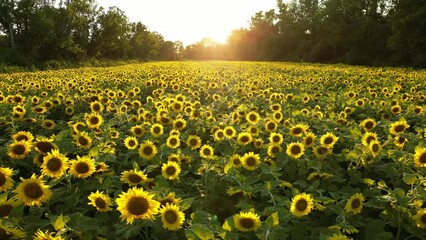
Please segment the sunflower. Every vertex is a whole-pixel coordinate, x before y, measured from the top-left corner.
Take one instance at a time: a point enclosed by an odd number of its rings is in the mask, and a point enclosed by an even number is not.
[[[135,137],[131,136],[127,137],[126,138],[124,141],[124,145],[127,147],[125,148],[132,150],[137,148],[139,143],[138,144],[138,140]]]
[[[293,142],[289,144],[287,144],[287,148],[286,151],[287,155],[295,159],[297,159],[301,157],[304,153],[304,145],[301,143],[297,142]]]
[[[253,140],[253,144],[255,148],[259,149],[263,147],[264,142],[262,138],[257,138]]]
[[[54,129],[55,125],[55,122],[53,120],[45,119],[44,121],[43,119],[42,126],[45,129],[51,130]]]
[[[376,157],[380,152],[382,148],[382,147],[379,141],[378,141],[375,140],[370,142],[369,149],[371,153],[374,156],[372,157]]]
[[[103,212],[111,211],[112,202],[110,197],[102,192],[98,192],[100,191],[98,189],[96,192],[92,192],[88,197],[89,202],[88,205],[90,205],[96,208],[98,211]]]
[[[366,131],[371,131],[377,124],[375,120],[371,118],[366,118],[368,119],[363,120],[360,124],[361,127]]]
[[[193,150],[197,149],[197,148],[201,147],[201,138],[199,136],[193,135],[189,135],[186,141],[186,144]]]
[[[242,158],[239,154],[235,154],[233,155],[229,158],[229,162],[236,168],[240,168],[238,167],[242,166]]]
[[[338,141],[339,137],[338,137],[332,133],[327,132],[327,133],[320,137],[320,143],[324,146],[331,148],[333,148],[334,144]]]
[[[88,133],[84,131],[80,132],[77,132],[77,133],[74,137],[75,142],[78,147],[81,147],[85,149],[89,149],[92,145],[92,140]]]
[[[254,154],[253,152],[249,152],[244,154],[241,159],[242,165],[244,168],[252,171],[256,169],[259,166],[260,162],[260,158],[259,154]]]
[[[13,186],[14,181],[13,180],[11,177],[13,174],[13,169],[0,167],[0,191],[3,192],[7,191],[7,190],[12,188]]]
[[[179,179],[179,175],[181,171],[181,168],[179,164],[175,162],[171,161],[167,161],[169,162],[163,164],[161,169],[162,171],[162,176],[167,179],[170,180],[172,180]]]
[[[363,195],[361,193],[357,193],[353,195],[352,195],[350,199],[348,201],[345,206],[345,211],[348,213],[359,214],[361,211],[363,207],[363,203],[364,199]]]
[[[309,126],[304,124],[297,124],[295,125],[290,128],[290,134],[291,136],[300,137],[308,130]]]
[[[25,237],[25,232],[22,232],[22,231],[10,226],[4,225],[0,219],[0,239],[6,239],[4,240],[12,239],[24,239]]]
[[[144,159],[149,160],[153,159],[156,155],[157,153],[157,149],[153,142],[147,140],[140,144],[139,149],[138,151],[140,156]]]
[[[90,108],[93,113],[97,113],[97,114],[101,113],[104,109],[103,105],[99,101],[95,101],[90,103]]]
[[[275,132],[277,130],[278,126],[277,122],[274,120],[269,119],[265,122],[264,126],[266,131],[269,132]]]
[[[290,209],[290,211],[293,215],[297,217],[301,217],[309,214],[312,210],[314,206],[313,203],[313,199],[310,194],[302,193],[293,197]]]
[[[0,198],[0,218],[8,217],[12,210],[21,204],[19,200],[15,197],[9,198],[11,199],[3,198],[4,197]]]
[[[329,148],[325,146],[320,145],[320,146],[315,147],[313,150],[314,154],[317,158],[322,159],[326,157],[324,156],[326,156],[332,153],[332,152],[331,148]]]
[[[327,239],[328,240],[351,240],[350,238],[344,235],[337,234],[333,234],[332,236]]]
[[[214,140],[217,141],[223,141],[221,140],[225,139],[225,134],[224,130],[220,129],[218,129],[218,130],[214,132]]]
[[[269,142],[272,144],[282,144],[283,142],[283,135],[280,133],[271,132],[269,138]]]
[[[252,111],[248,113],[247,113],[245,117],[247,122],[252,125],[254,125],[258,124],[260,120],[260,115],[256,112]]]
[[[46,154],[51,151],[54,150],[58,149],[57,145],[54,143],[52,138],[39,137],[41,138],[37,138],[37,140],[34,145],[36,151],[40,152],[38,153],[42,153]]]
[[[163,198],[159,198],[158,201],[160,202],[161,206],[166,206],[168,204],[172,204],[179,205],[181,203],[182,199],[175,196],[175,192],[170,192],[167,196]]]
[[[32,133],[25,131],[20,131],[12,135],[12,139],[16,142],[23,141],[29,142],[31,143],[34,139],[34,135],[33,137]]]
[[[141,137],[145,132],[145,131],[144,127],[143,127],[139,125],[135,125],[137,126],[133,126],[130,130],[131,133],[136,137]]]
[[[245,131],[249,133],[253,136],[258,136],[260,132],[258,127],[256,126],[251,125],[250,127],[249,125]]]
[[[80,132],[85,130],[84,129],[86,125],[85,123],[81,122],[75,122],[70,125],[72,129],[76,132]]]
[[[369,146],[371,142],[376,141],[378,141],[378,135],[376,133],[372,132],[368,132],[364,133],[364,134],[362,138],[362,144],[367,147]]]
[[[278,153],[282,152],[283,148],[282,150],[281,144],[278,144],[272,143],[268,145],[267,153],[269,157],[275,158]]]
[[[419,210],[418,210],[416,214],[412,217],[415,222],[416,226],[420,228],[425,229],[426,227],[426,209],[424,208]]]
[[[60,236],[52,236],[52,234],[56,234],[57,233],[51,232],[48,231],[50,230],[47,230],[44,232],[39,229],[38,229],[33,238],[33,240],[66,240]]]
[[[167,138],[166,143],[168,147],[174,149],[179,147],[180,145],[180,140],[178,135],[172,135]]]
[[[23,140],[20,141],[11,143],[8,147],[8,155],[13,159],[22,159],[29,155],[32,146],[31,143]]]
[[[231,139],[235,137],[237,132],[236,131],[234,127],[232,126],[226,126],[223,130],[226,138],[229,139]]]
[[[25,179],[21,178],[21,182],[16,188],[13,192],[17,193],[16,197],[26,205],[31,206],[37,205],[39,207],[51,197],[52,193],[48,185],[45,185],[43,181],[41,176],[37,178],[34,173],[29,179]]]
[[[402,107],[400,105],[396,105],[391,107],[391,112],[396,115],[401,113],[402,111]]]
[[[152,198],[156,195],[147,192],[140,188],[134,187],[125,192],[122,192],[116,200],[117,205],[118,205],[117,209],[121,214],[120,218],[127,221],[127,224],[131,224],[137,219],[147,219],[154,220],[156,215],[159,211],[160,203]]]
[[[47,155],[43,158],[43,162],[41,166],[42,170],[42,174],[53,178],[60,178],[65,172],[68,168],[69,166],[68,159],[65,155],[61,154],[60,154],[58,150],[54,150],[51,152],[47,153]]]
[[[203,145],[200,150],[199,152],[201,157],[204,158],[208,159],[212,159],[214,156],[214,151],[213,147],[212,147],[209,145]]]
[[[86,178],[91,176],[95,171],[95,164],[93,160],[88,156],[82,156],[84,157],[77,156],[77,160],[74,160],[70,162],[70,172],[74,177],[81,178]]]
[[[163,131],[163,125],[157,123],[152,125],[150,131],[152,136],[155,137],[160,137],[163,133],[164,129]]]
[[[164,228],[168,230],[176,230],[182,228],[182,226],[185,220],[185,216],[183,212],[179,210],[179,208],[177,205],[173,204],[165,203],[167,204],[160,209],[161,220],[163,224],[163,228]]]
[[[147,175],[140,171],[136,170],[128,170],[130,171],[125,171],[121,173],[121,177],[120,180],[127,183],[131,186],[135,186],[144,182],[148,179]]]
[[[85,117],[86,125],[90,128],[95,129],[99,128],[102,124],[104,120],[103,121],[103,117],[100,114],[96,113],[87,114],[86,112]]]
[[[316,136],[312,133],[310,132],[306,134],[303,140],[303,145],[304,143],[305,148],[309,148],[313,146]]]
[[[181,118],[174,120],[173,123],[173,129],[176,129],[181,131],[182,130],[186,127],[187,123],[186,120],[185,120]]]
[[[395,135],[400,133],[404,131],[406,129],[410,127],[410,125],[408,125],[405,119],[401,119],[403,120],[400,120],[391,124],[390,125],[390,133]]]
[[[251,134],[247,132],[242,132],[238,134],[237,139],[237,143],[240,145],[246,145],[250,144],[253,140],[253,138]]]
[[[237,230],[244,232],[253,231],[255,232],[261,225],[260,217],[255,213],[251,212],[242,212],[242,211],[233,216],[234,225]]]
[[[422,147],[416,147],[414,157],[414,163],[416,167],[426,167],[426,148]]]

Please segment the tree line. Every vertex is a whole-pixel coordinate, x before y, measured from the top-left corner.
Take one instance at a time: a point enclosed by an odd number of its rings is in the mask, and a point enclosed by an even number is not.
[[[130,22],[124,12],[116,7],[112,7],[107,10],[98,6],[95,0],[0,0],[0,62],[15,65],[29,65],[55,61],[83,61],[89,59],[129,59],[154,60],[205,59],[291,61],[358,64],[363,65],[392,65],[426,67],[426,0],[293,0],[287,3],[277,0],[277,9],[255,13],[249,22],[249,27],[232,30],[225,45],[205,39],[184,48],[181,42],[166,41],[160,33],[151,31],[141,22]]]

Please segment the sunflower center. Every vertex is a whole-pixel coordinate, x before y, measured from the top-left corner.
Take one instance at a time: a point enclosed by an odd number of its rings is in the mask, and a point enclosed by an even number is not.
[[[105,200],[99,197],[95,199],[95,202],[96,206],[100,209],[102,209],[106,208],[107,204],[106,204]]]
[[[423,214],[421,217],[421,221],[422,223],[426,223],[426,214]]]
[[[142,181],[142,177],[137,174],[131,174],[127,177],[128,179],[131,183],[138,183]]]
[[[324,139],[324,143],[327,144],[331,144],[333,142],[333,138],[332,137],[328,137]]]
[[[301,149],[300,146],[296,145],[295,145],[291,147],[291,153],[297,155],[295,154],[300,154],[301,153]]]
[[[280,142],[281,138],[278,136],[274,136],[272,140],[274,141],[272,142],[278,143],[276,142]]]
[[[327,153],[327,148],[323,147],[318,147],[316,152],[321,155],[322,155],[326,153]]]
[[[354,209],[356,209],[361,205],[361,201],[358,199],[354,199],[351,203],[351,207]]]
[[[99,104],[95,104],[93,105],[93,109],[95,112],[99,112],[101,109]]]
[[[294,128],[292,131],[294,135],[295,133],[297,135],[302,133],[302,129],[297,127],[298,128]]]
[[[236,159],[233,159],[233,164],[235,165],[239,165],[241,162],[242,161],[238,158],[234,158]]]
[[[78,139],[79,144],[83,146],[87,145],[89,141],[88,140],[88,139],[82,136],[81,135]]]
[[[373,152],[378,152],[379,150],[379,145],[377,144],[373,144],[372,148]]]
[[[253,166],[256,165],[256,159],[253,157],[248,157],[246,160],[246,164],[249,166]]]
[[[38,148],[41,152],[46,153],[47,153],[53,150],[54,148],[54,147],[51,143],[47,142],[39,142],[36,144],[37,150]]]
[[[217,135],[219,138],[223,138],[224,137],[224,133],[221,131],[217,133]]]
[[[133,140],[129,140],[128,145],[132,147],[136,145],[136,142]]]
[[[176,122],[175,125],[176,128],[182,128],[183,127],[183,123],[179,121],[180,122]]]
[[[275,154],[279,152],[279,148],[277,146],[273,146],[271,149],[271,152]]]
[[[312,144],[313,140],[313,138],[312,137],[308,137],[307,139],[306,137],[305,144],[308,145]]]
[[[89,167],[87,163],[81,162],[79,164],[78,162],[75,168],[78,173],[83,174],[88,172],[89,171]]]
[[[7,179],[4,173],[0,172],[0,186],[3,186],[6,182]]]
[[[169,142],[171,145],[176,145],[177,143],[177,139],[175,138],[171,138]]]
[[[405,130],[405,126],[403,125],[397,125],[398,126],[395,126],[394,130],[396,131],[394,132],[400,133],[398,132],[403,132]]]
[[[241,218],[239,222],[242,227],[247,229],[251,229],[254,225],[254,223],[253,219],[247,218]]]
[[[143,149],[143,153],[146,155],[151,155],[153,152],[153,150],[151,146],[145,146]]]
[[[271,130],[275,129],[275,124],[273,123],[268,123],[267,126],[268,129]]]
[[[134,132],[136,135],[141,135],[142,133],[142,129],[138,128],[136,128],[135,127]]]
[[[196,139],[190,139],[189,144],[192,146],[196,146],[198,142]]]
[[[308,202],[304,199],[300,199],[296,204],[296,208],[298,211],[302,211],[306,210],[307,206],[308,206]]]
[[[171,224],[175,223],[178,219],[178,218],[177,214],[173,211],[167,211],[164,215],[164,219],[165,219],[167,223]]]
[[[161,132],[161,128],[159,127],[154,127],[153,131],[154,133],[159,134]]]
[[[12,150],[13,153],[17,155],[20,155],[24,154],[26,149],[24,145],[18,144],[19,145],[15,145]]]
[[[176,168],[174,166],[170,166],[166,168],[166,171],[167,175],[171,176],[175,174],[176,172]]]
[[[41,187],[38,183],[29,183],[24,186],[24,192],[27,197],[31,199],[38,199],[43,195],[43,191]]]
[[[398,143],[402,144],[403,143],[405,142],[405,138],[400,136],[398,139]]]
[[[46,165],[49,170],[53,172],[55,172],[59,170],[62,166],[62,161],[60,159],[56,158],[51,158],[47,163]]]
[[[228,129],[227,129],[225,133],[227,134],[225,135],[232,136],[233,132],[232,130]]]
[[[257,132],[257,128],[251,128],[250,131],[252,134],[256,134]]]
[[[422,153],[424,154],[421,154],[419,158],[419,162],[423,164],[426,163],[426,153]]]
[[[371,144],[369,143],[372,141],[377,139],[373,136],[370,136],[366,138],[366,139],[367,144]]]
[[[128,202],[126,206],[127,209],[130,214],[135,215],[141,215],[147,212],[149,208],[149,204],[148,200],[142,197],[132,197]]]
[[[256,121],[257,119],[256,115],[252,114],[249,116],[250,121]]]
[[[249,141],[249,137],[245,136],[242,136],[240,140],[241,140],[241,142],[245,143]]]
[[[211,154],[211,150],[207,148],[206,147],[203,151],[203,153],[204,155],[209,156]]]
[[[18,141],[25,140],[23,141],[27,141],[30,139],[26,136],[24,135],[20,135],[16,137],[16,140]]]
[[[366,122],[364,126],[365,126],[366,129],[372,129],[373,127],[373,122],[369,122],[371,121],[367,122]]]
[[[13,208],[13,206],[9,205],[1,205],[0,208],[0,217],[5,217],[9,215]],[[0,235],[1,237],[1,233]]]
[[[94,125],[97,125],[99,122],[99,118],[95,116],[94,116],[90,118],[90,123]]]

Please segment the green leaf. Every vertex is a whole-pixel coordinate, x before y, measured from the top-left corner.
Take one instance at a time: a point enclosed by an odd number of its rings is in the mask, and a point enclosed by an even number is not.
[[[404,183],[409,184],[407,185],[412,185],[416,183],[417,179],[417,176],[414,174],[408,173],[404,173],[403,175],[403,179]]]
[[[379,219],[375,219],[377,220],[370,221],[366,226],[365,235],[365,239],[385,240],[389,240],[393,238],[392,233],[384,231],[385,223],[385,222]]]
[[[207,240],[215,238],[213,232],[202,225],[198,224],[193,224],[189,229],[185,230],[185,234],[188,240]]]
[[[180,210],[183,211],[184,211],[190,208],[192,203],[194,200],[194,198],[187,198],[183,199],[179,206]]]

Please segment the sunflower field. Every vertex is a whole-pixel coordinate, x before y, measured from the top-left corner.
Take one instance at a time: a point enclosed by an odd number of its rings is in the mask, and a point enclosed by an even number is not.
[[[106,68],[85,68],[0,75],[0,239],[220,239],[319,239],[323,240],[366,239],[426,239],[426,108],[426,71],[394,68],[374,68],[327,65],[251,62],[154,62]]]

